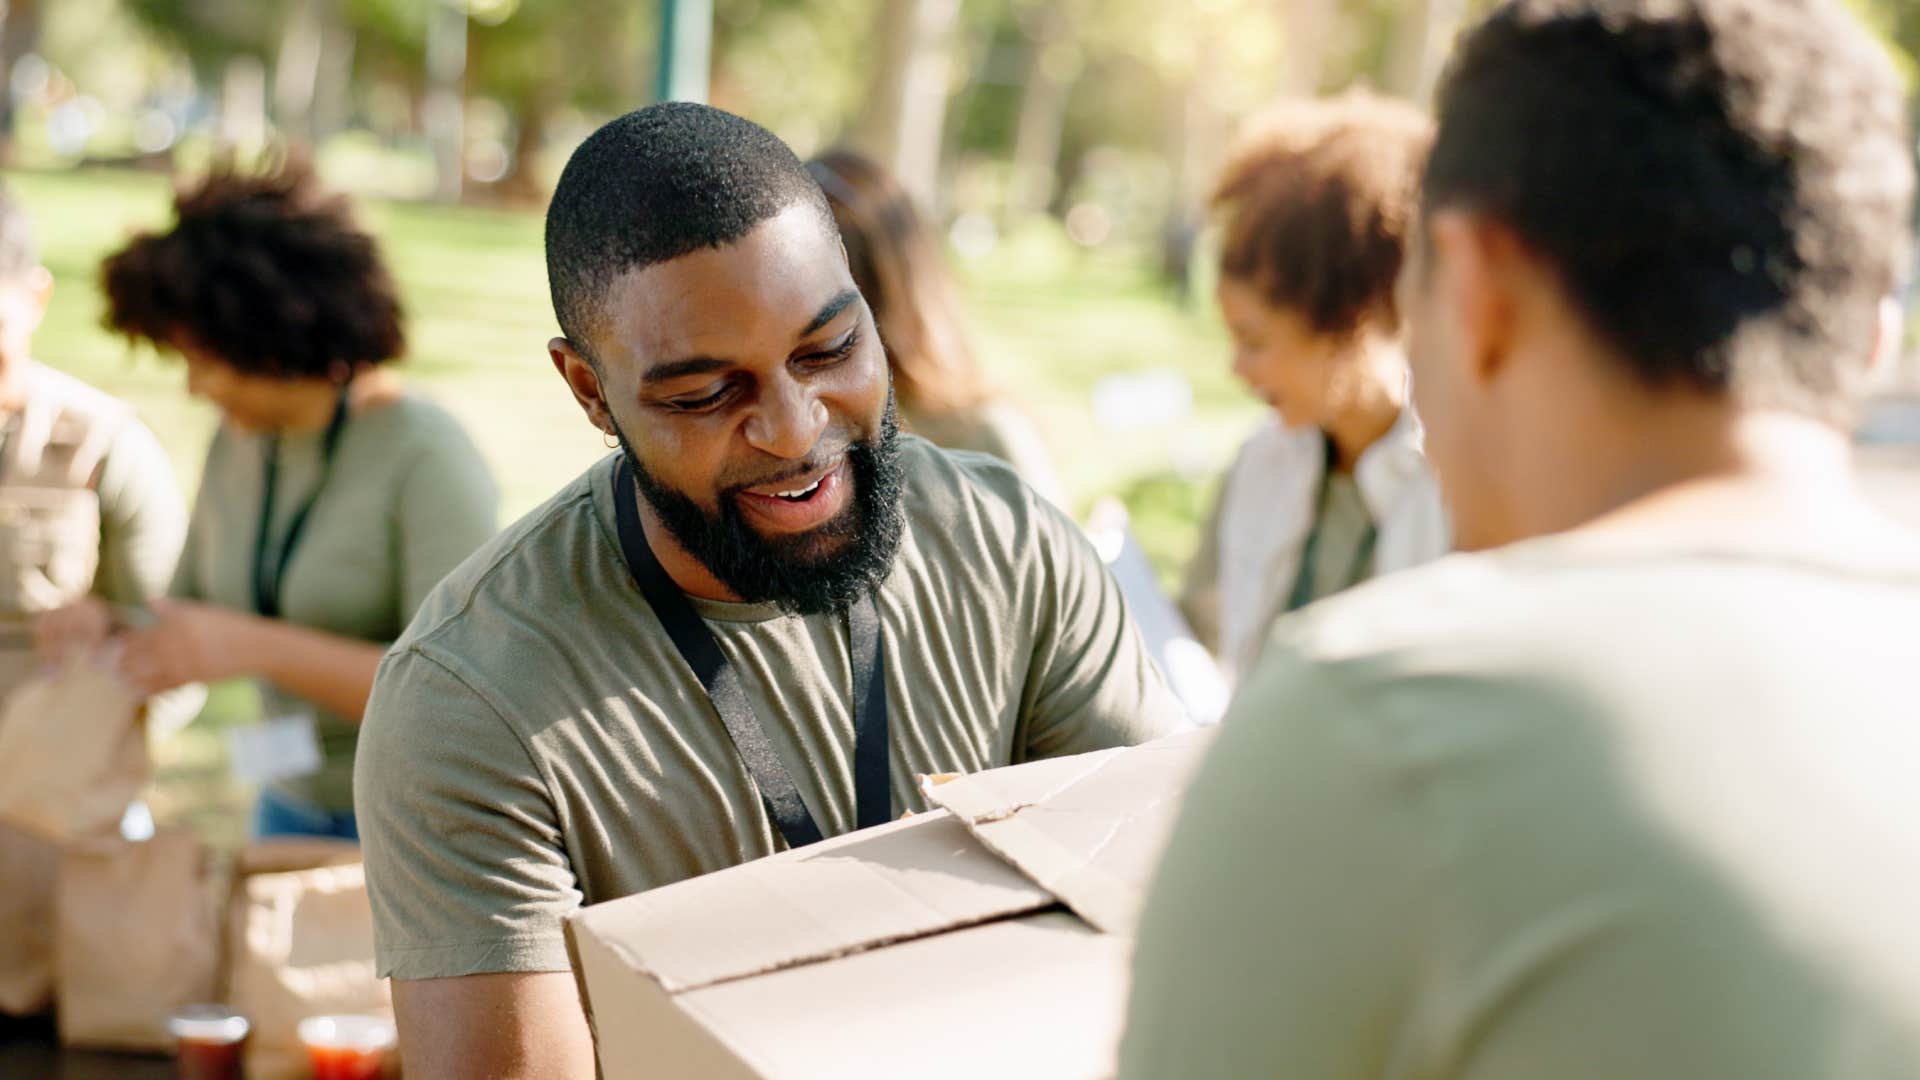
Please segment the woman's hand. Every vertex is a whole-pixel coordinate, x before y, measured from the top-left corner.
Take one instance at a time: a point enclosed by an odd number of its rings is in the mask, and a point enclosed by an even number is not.
[[[219,681],[246,673],[249,669],[242,655],[259,618],[213,605],[188,601],[162,600],[152,604],[153,622],[122,634],[118,665],[119,675],[142,694],[151,695],[190,683]]]
[[[112,610],[108,602],[96,597],[87,597],[44,613],[35,619],[33,628],[36,650],[42,664],[55,667],[62,666],[73,658],[96,650],[108,640],[115,628]]]

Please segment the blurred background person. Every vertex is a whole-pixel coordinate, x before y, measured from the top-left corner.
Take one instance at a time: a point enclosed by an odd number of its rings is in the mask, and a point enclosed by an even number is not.
[[[375,241],[355,223],[346,200],[323,189],[303,162],[291,161],[255,174],[222,167],[175,198],[172,228],[139,236],[107,260],[102,271],[111,328],[185,359],[189,391],[217,405],[222,420],[208,454],[170,600],[155,603],[152,623],[124,632],[119,670],[144,691],[250,675],[259,682],[265,723],[236,733],[235,765],[264,786],[253,825],[256,835],[311,834],[355,838],[350,781],[356,733],[379,659],[433,586],[494,532],[496,489],[474,445],[451,415],[408,390],[386,366],[403,352],[402,312]],[[95,603],[65,617],[101,632],[109,623]]]
[[[995,392],[974,357],[937,234],[931,230],[898,180],[877,162],[851,149],[834,149],[811,160],[807,167],[827,195],[848,254],[854,280],[872,312],[892,370],[901,428],[945,448],[988,453],[1012,465],[1030,487],[1057,504],[1064,498],[1055,469],[1040,432],[1020,410]]]
[[[51,298],[55,280],[39,259],[31,222],[9,193],[0,190],[0,699],[14,691],[37,667],[35,619],[85,596],[103,613],[111,606],[140,607],[163,593],[180,551],[187,516],[172,468],[154,436],[125,403],[35,360],[33,343]],[[0,927],[0,1014],[32,1014],[50,1002],[52,899],[58,848],[30,834],[0,825],[0,863],[9,893],[6,924]]]
[[[86,596],[97,601],[88,608],[104,618],[111,607],[139,608],[164,593],[180,554],[187,514],[171,465],[155,437],[125,403],[35,360],[32,340],[45,315],[55,283],[49,270],[39,263],[31,223],[9,194],[0,190],[0,508],[0,617],[8,626],[0,653],[0,694],[12,688],[36,667],[35,620]]]
[[[1217,300],[1233,342],[1233,372],[1272,412],[1239,450],[1224,479],[1184,585],[1181,607],[1231,677],[1250,669],[1275,618],[1374,576],[1429,561],[1447,550],[1450,533],[1435,480],[1422,452],[1422,431],[1408,403],[1408,371],[1394,289],[1416,209],[1419,171],[1431,138],[1430,122],[1410,105],[1355,91],[1335,99],[1287,105],[1257,122],[1229,158],[1212,199],[1223,229]]]

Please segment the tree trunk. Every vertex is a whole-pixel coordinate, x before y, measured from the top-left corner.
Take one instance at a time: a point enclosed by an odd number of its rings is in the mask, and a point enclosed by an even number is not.
[[[1318,94],[1324,77],[1324,58],[1334,37],[1341,28],[1336,0],[1281,0],[1281,18],[1285,33],[1284,58],[1282,66],[1281,91],[1285,96],[1304,97]]]
[[[264,65],[258,57],[244,55],[228,60],[223,71],[220,101],[220,142],[225,149],[237,152],[244,158],[258,152],[266,143],[267,79]]]
[[[311,142],[313,137],[312,115],[325,41],[325,27],[331,0],[295,0],[285,11],[275,63],[273,100],[275,123],[288,138]]]
[[[866,104],[855,129],[855,142],[889,166],[921,205],[929,209],[936,205],[938,176],[950,85],[952,49],[960,8],[960,0],[883,0],[879,8],[874,54],[880,58],[869,87]]]
[[[468,43],[466,11],[449,0],[435,0],[429,23],[427,50],[428,84],[424,117],[429,141],[433,148],[436,172],[435,198],[442,203],[458,203],[463,192],[465,157],[464,134],[464,101]]]
[[[39,0],[0,0],[0,165],[11,159],[16,117],[16,109],[11,88],[12,73],[17,62],[36,47],[40,33],[41,15]]]
[[[1078,74],[1079,58],[1072,52],[1071,37],[1078,23],[1079,6],[1064,0],[1044,4],[1029,32],[1029,48],[1014,149],[1012,182],[1007,208],[1009,221],[1044,211],[1053,200],[1057,180],[1060,149],[1070,91]]]
[[[357,37],[355,30],[344,21],[336,19],[327,29],[322,51],[310,121],[313,139],[316,144],[345,129],[351,120],[353,76]]]
[[[502,198],[514,203],[531,205],[539,203],[546,193],[537,171],[538,157],[545,142],[550,106],[545,101],[526,102],[516,113],[514,144],[510,155],[508,171],[498,183],[497,189]]]
[[[1384,87],[1389,92],[1423,104],[1429,100],[1451,42],[1465,14],[1465,0],[1409,0],[1394,27]]]

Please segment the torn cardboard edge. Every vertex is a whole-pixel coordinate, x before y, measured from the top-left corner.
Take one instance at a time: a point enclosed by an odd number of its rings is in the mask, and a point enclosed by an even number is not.
[[[1012,864],[1095,927],[1110,933],[1131,935],[1137,923],[1146,880],[1172,828],[1185,787],[1218,730],[1209,728],[1170,736],[1142,746],[1034,762],[962,777],[928,792],[933,801],[956,816],[983,845]],[[1133,798],[1140,789],[1158,793],[1143,805]],[[1113,860],[1106,859],[1116,842],[1128,849]],[[1081,824],[1091,824],[1098,835],[1091,838]],[[1086,817],[1086,822],[1069,821],[1074,814]]]

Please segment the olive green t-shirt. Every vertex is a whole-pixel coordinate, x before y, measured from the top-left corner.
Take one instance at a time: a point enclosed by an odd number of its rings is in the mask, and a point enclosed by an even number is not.
[[[410,395],[350,416],[338,443],[334,463],[320,488],[324,440],[320,431],[287,434],[280,439],[279,470],[268,553],[278,553],[297,511],[317,488],[319,493],[281,582],[281,617],[303,627],[379,644],[394,640],[439,580],[495,533],[498,496],[488,470],[472,441],[450,413],[422,398]],[[264,489],[267,437],[222,426],[210,447],[172,595],[254,613],[254,555]],[[350,811],[356,724],[261,681],[262,707],[267,718],[309,713],[316,721],[324,761],[318,773],[276,783],[275,789],[321,811]]]
[[[707,696],[637,589],[618,547],[610,456],[476,555],[438,589],[383,664],[363,731],[356,790],[381,975],[413,980],[488,972],[567,970],[561,919],[571,910],[768,855],[783,845]],[[876,596],[888,688],[893,811],[925,809],[914,774],[965,771],[1146,741],[1176,729],[1185,719],[1150,659],[1115,584],[1079,530],[1000,463],[979,454],[950,454],[904,435],[906,529],[895,565]],[[844,617],[780,615],[773,607],[694,600],[738,674],[769,739],[826,836],[848,832],[855,824],[850,660]]]
[[[1479,556],[1459,556],[1354,590],[1281,623],[1195,783],[1142,918],[1122,1076],[1553,1080],[1879,1080],[1920,1076],[1920,714],[1920,561],[1870,567],[1728,551],[1596,552],[1562,537]]]

